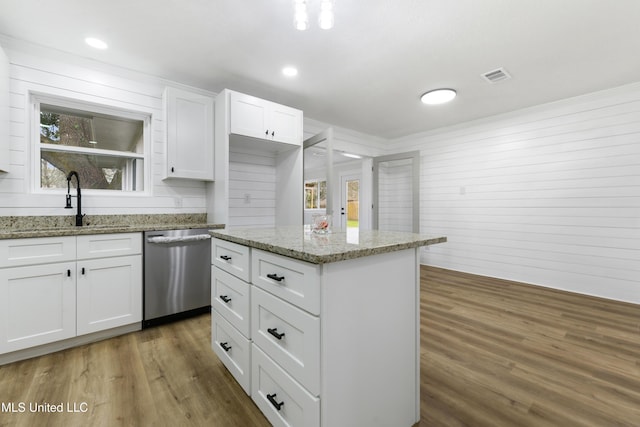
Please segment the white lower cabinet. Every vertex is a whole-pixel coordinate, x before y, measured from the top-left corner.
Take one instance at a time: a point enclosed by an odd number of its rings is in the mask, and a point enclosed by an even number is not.
[[[137,255],[88,260],[77,263],[77,334],[81,335],[130,324],[141,321],[142,313],[142,291],[141,287],[142,269],[142,255]]]
[[[73,337],[76,335],[76,299],[75,262],[60,263],[18,267],[0,269],[0,354],[19,350]]]
[[[82,335],[138,323],[142,320],[142,243],[141,233],[124,233],[47,238],[15,239],[0,240],[0,354],[9,353]]]
[[[301,427],[373,427],[408,427],[420,421],[420,372],[419,255],[417,249],[408,249],[317,265],[246,246],[244,251],[236,249],[243,257],[242,275],[250,273],[251,283],[243,283],[249,287],[250,312],[243,311],[242,318],[249,317],[251,326],[248,336],[243,335],[223,317],[238,318],[226,308],[217,314],[214,303],[213,328],[213,347],[227,366],[244,389],[250,383],[250,394],[255,403],[274,426]],[[237,343],[250,344],[250,353],[242,348],[243,356],[250,358],[250,373],[232,354]],[[223,283],[234,283],[227,276],[219,273],[220,281],[215,285],[222,295],[238,299]],[[229,351],[221,350],[223,342],[232,347]],[[247,272],[246,258],[251,261]]]

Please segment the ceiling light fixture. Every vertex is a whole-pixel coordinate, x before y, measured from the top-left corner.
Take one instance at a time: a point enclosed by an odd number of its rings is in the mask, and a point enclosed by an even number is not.
[[[441,89],[438,89],[427,92],[421,96],[421,100],[424,104],[431,105],[443,104],[452,100],[456,97],[456,91],[452,89],[445,88]]]
[[[108,45],[103,41],[99,39],[90,37],[86,37],[88,38],[85,38],[85,43],[92,47],[96,48],[97,49],[103,50],[108,48]]]
[[[345,157],[357,159],[362,159],[362,156],[355,154],[344,152],[340,153]]]
[[[308,29],[309,25],[309,17],[306,0],[294,0],[294,24],[295,28],[302,31]],[[334,23],[333,0],[320,0],[320,11],[318,17],[318,24],[321,29],[330,29],[333,27]]]
[[[298,75],[298,69],[292,66],[287,66],[282,69],[282,72],[285,76],[290,77],[294,77]]]

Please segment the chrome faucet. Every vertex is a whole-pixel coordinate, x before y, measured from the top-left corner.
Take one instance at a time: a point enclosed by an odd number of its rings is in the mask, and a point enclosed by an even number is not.
[[[66,197],[66,204],[65,209],[72,209],[71,201],[70,188],[70,182],[73,176],[75,175],[77,183],[76,187],[77,193],[77,212],[75,217],[76,221],[76,226],[83,226],[83,218],[85,215],[81,213],[81,193],[79,176],[76,171],[71,171],[67,176],[68,191]]]

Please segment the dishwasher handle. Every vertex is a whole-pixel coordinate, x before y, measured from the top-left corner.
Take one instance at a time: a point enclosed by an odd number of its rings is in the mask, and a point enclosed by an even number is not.
[[[170,244],[175,243],[190,242],[208,240],[212,237],[208,234],[197,234],[195,235],[179,236],[173,237],[169,237],[161,235],[152,236],[147,238],[147,243],[162,244]]]

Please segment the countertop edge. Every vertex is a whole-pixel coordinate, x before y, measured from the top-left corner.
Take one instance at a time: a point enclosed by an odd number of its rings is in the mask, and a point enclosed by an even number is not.
[[[447,237],[439,237],[429,238],[408,242],[384,245],[379,247],[337,252],[329,255],[318,255],[274,245],[272,245],[254,240],[218,233],[213,230],[210,231],[211,236],[219,239],[284,256],[316,264],[322,264],[343,261],[368,256],[386,253],[436,244],[447,242]]]
[[[200,223],[188,224],[181,223],[179,224],[151,224],[127,225],[99,226],[69,227],[51,228],[31,230],[16,230],[0,231],[0,240],[11,239],[54,237],[59,237],[100,234],[109,234],[139,232],[190,229],[196,229],[200,228],[210,230],[221,229],[226,226],[223,224],[204,224]]]

